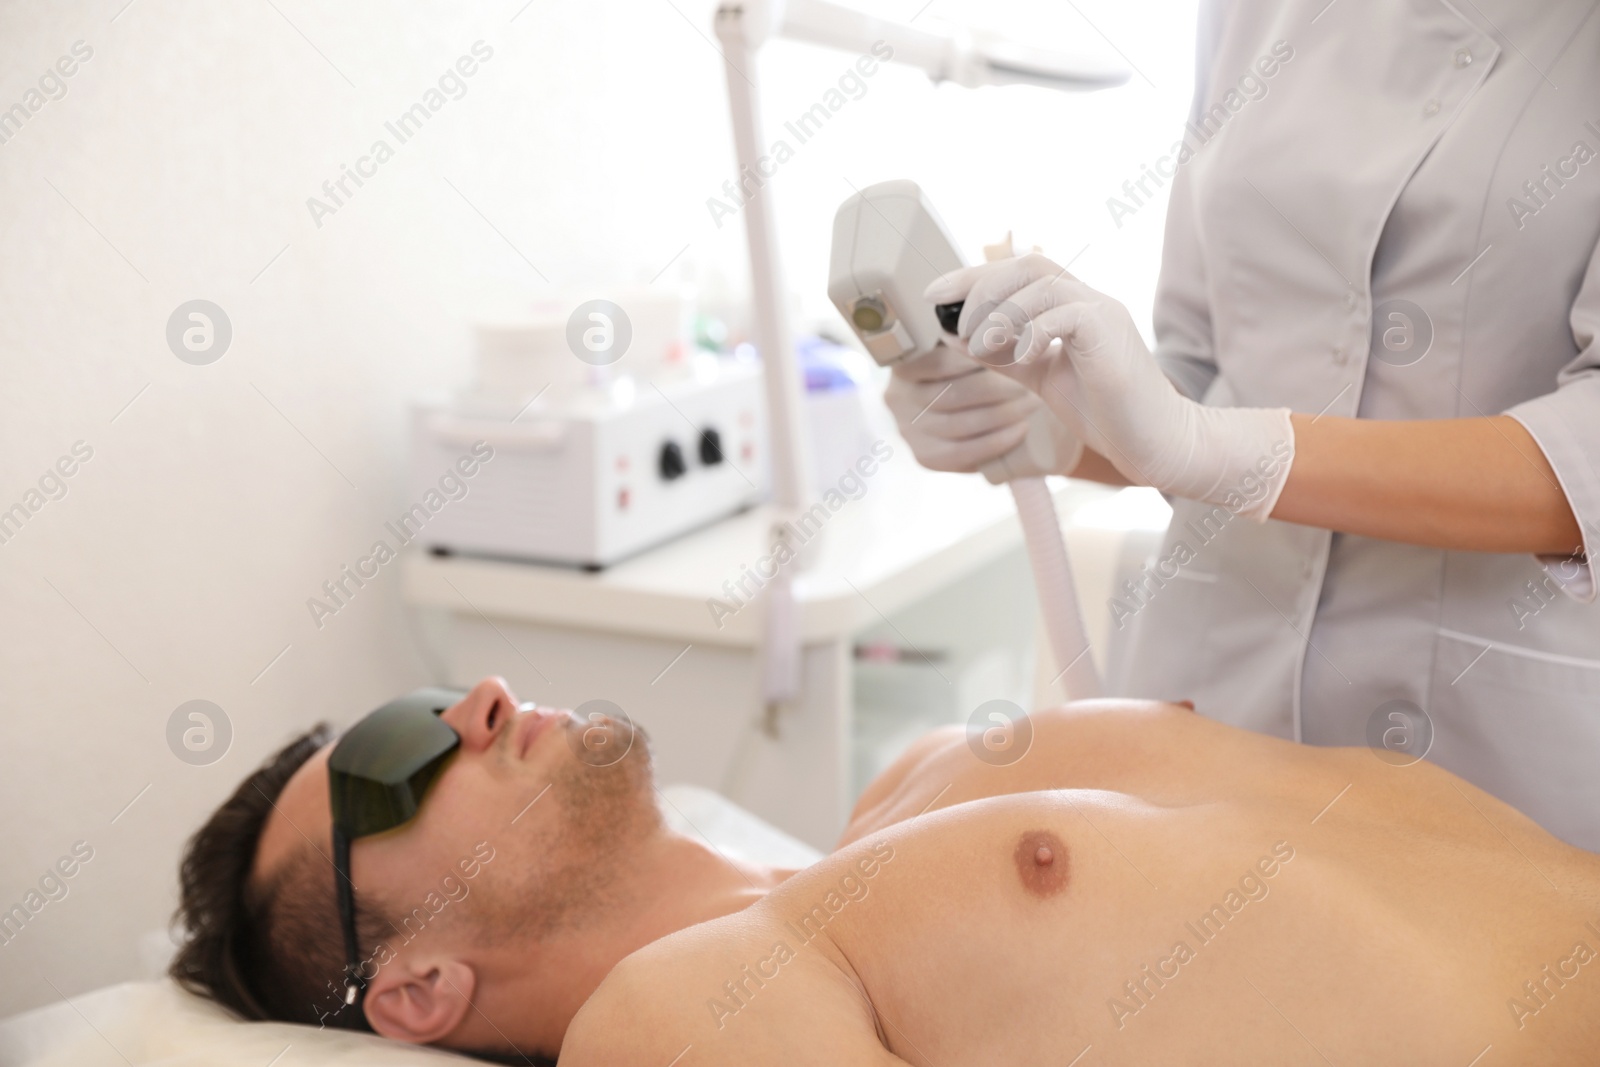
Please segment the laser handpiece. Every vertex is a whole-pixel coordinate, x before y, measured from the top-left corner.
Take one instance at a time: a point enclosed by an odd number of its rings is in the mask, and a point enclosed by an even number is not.
[[[934,279],[965,264],[950,234],[918,185],[905,179],[876,184],[856,193],[842,204],[834,218],[828,295],[877,363],[888,366],[929,352],[948,335],[954,335],[963,306],[962,301],[932,306],[920,296]],[[1052,496],[1043,477],[1023,477],[1009,481],[1018,509],[1052,653],[1068,696],[1076,700],[1100,695],[1100,681],[1092,657]]]

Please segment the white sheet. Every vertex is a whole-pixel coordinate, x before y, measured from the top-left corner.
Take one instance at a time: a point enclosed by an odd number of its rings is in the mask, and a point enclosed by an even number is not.
[[[406,1046],[367,1035],[278,1023],[245,1023],[234,1018],[213,1003],[188,994],[169,981],[123,983],[78,996],[0,1022],[0,1067],[303,1067],[315,1064],[342,1067],[385,1067],[472,1062],[450,1054]],[[725,855],[781,866],[804,867],[821,854],[708,789],[679,785],[662,790],[667,819],[675,828],[708,841]]]

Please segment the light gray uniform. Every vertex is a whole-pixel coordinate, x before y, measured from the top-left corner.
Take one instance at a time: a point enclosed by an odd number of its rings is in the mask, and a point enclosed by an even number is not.
[[[1158,358],[1182,390],[1204,401],[1379,419],[1428,419],[1513,414],[1539,442],[1584,529],[1589,560],[1600,547],[1600,20],[1597,1],[1337,0],[1329,6],[1244,0],[1202,13],[1198,93],[1183,165],[1157,161],[1156,170],[1175,172],[1155,319]],[[1263,524],[1178,500],[1160,560],[1185,540],[1195,559],[1149,571],[1128,591],[1112,689],[1128,695],[1196,699],[1200,711],[1250,729],[1316,744],[1359,745],[1389,729],[1413,750],[1426,729],[1398,700],[1422,709],[1433,726],[1430,758],[1508,801],[1569,842],[1600,851],[1600,611],[1587,562],[1415,547],[1277,522]]]

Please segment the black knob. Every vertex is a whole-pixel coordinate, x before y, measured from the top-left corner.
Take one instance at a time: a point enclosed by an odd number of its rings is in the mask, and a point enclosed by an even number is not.
[[[723,454],[720,433],[714,428],[708,428],[702,431],[699,440],[698,452],[701,463],[706,466],[713,466],[719,464],[723,461]]]
[[[659,469],[661,477],[667,481],[672,481],[684,475],[688,469],[681,447],[676,442],[668,441],[662,445],[659,458]]]

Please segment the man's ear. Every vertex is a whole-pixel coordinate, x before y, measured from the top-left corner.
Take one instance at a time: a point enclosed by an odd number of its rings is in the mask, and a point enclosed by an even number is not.
[[[453,957],[431,956],[413,960],[397,959],[382,967],[369,985],[364,1004],[366,1018],[375,1031],[382,1036],[414,1044],[432,1044],[456,1030],[471,1007],[470,998],[474,995],[476,975],[472,965]]]

